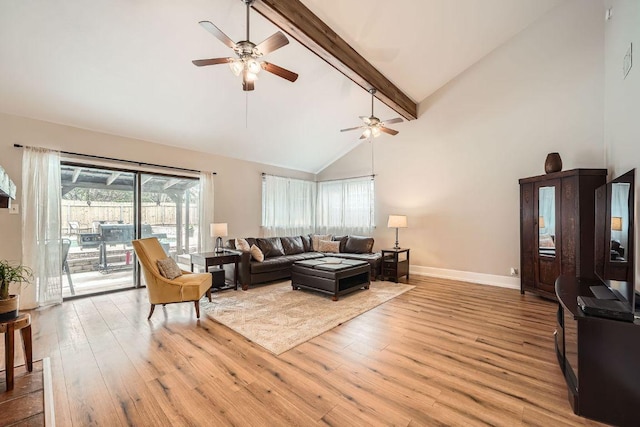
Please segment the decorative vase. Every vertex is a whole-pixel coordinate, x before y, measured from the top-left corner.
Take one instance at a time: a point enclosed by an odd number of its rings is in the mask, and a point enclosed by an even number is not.
[[[551,173],[558,172],[562,170],[562,161],[560,156],[558,152],[554,152],[548,154],[545,161],[545,173]]]
[[[14,319],[18,317],[19,295],[10,295],[8,299],[4,300],[0,300],[0,321],[6,321]]]

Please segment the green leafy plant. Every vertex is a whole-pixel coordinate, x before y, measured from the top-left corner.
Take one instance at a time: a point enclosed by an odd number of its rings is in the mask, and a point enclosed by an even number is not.
[[[28,282],[34,277],[31,269],[25,266],[19,265],[14,265],[5,260],[0,260],[0,299],[3,300],[9,299],[9,285],[12,283],[19,283]]]

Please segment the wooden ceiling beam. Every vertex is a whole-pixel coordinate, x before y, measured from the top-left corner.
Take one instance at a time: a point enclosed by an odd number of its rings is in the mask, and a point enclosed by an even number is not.
[[[405,94],[351,47],[348,43],[339,36],[299,0],[256,0],[252,6],[255,10],[350,79],[367,91],[372,88],[377,89],[376,97],[391,108],[408,120],[417,119],[417,104]]]

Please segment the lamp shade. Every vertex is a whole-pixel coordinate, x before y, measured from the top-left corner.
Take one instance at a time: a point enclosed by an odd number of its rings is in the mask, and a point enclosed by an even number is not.
[[[226,237],[228,234],[228,230],[227,223],[212,223],[214,224],[210,224],[210,235],[213,237]]]
[[[611,220],[611,230],[616,231],[622,231],[622,217],[612,217]]]
[[[539,216],[538,222],[539,226],[539,228],[545,228],[545,221],[543,216]]]
[[[407,228],[407,217],[404,215],[389,215],[388,220],[388,228]]]

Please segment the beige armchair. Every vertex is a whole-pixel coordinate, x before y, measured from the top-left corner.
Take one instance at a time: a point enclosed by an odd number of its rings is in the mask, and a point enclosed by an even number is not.
[[[132,241],[133,246],[144,275],[151,306],[148,321],[151,317],[157,304],[163,304],[194,301],[197,317],[200,318],[199,303],[200,298],[206,293],[211,302],[212,275],[208,273],[194,273],[182,270],[183,275],[171,280],[167,279],[161,275],[157,265],[157,261],[168,257],[157,238],[146,238]]]

